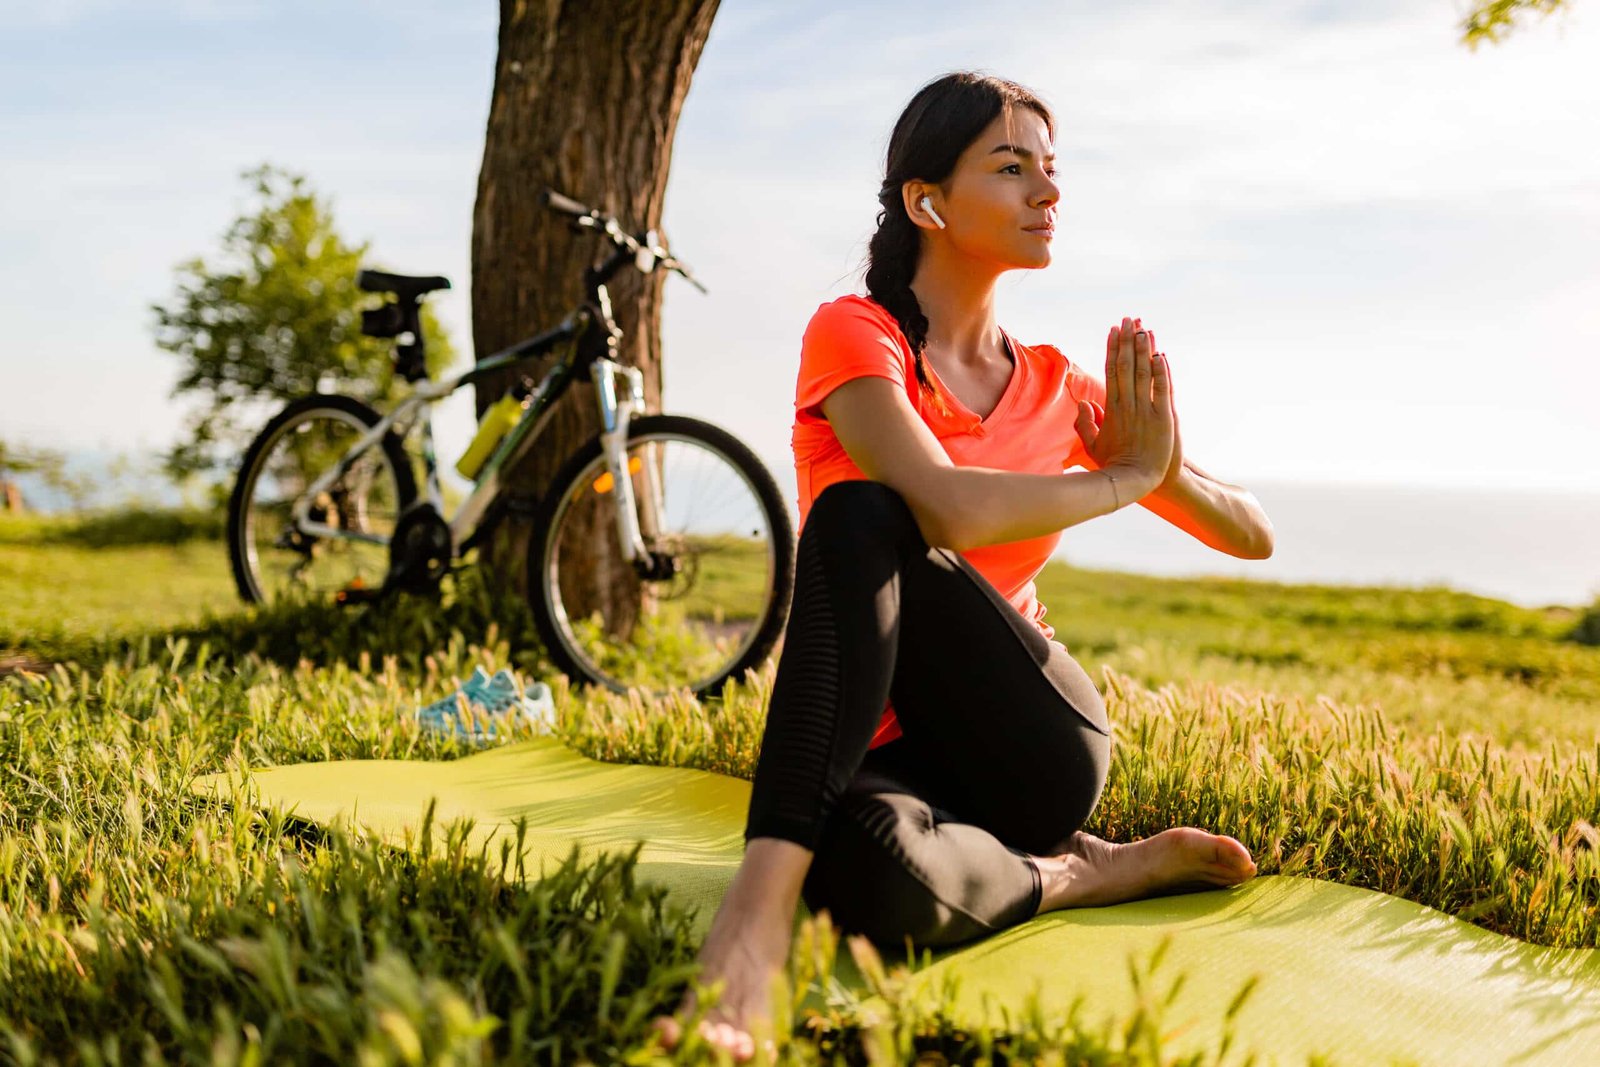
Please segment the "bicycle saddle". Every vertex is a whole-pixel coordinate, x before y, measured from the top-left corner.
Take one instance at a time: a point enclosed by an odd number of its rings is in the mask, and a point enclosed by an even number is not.
[[[362,269],[357,278],[358,288],[365,292],[392,293],[404,300],[414,300],[429,292],[451,288],[451,284],[447,278],[440,276],[413,277],[366,269]]]

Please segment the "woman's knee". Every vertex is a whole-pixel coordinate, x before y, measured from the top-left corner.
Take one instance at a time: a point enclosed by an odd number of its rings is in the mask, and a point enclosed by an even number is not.
[[[854,542],[876,533],[891,540],[911,538],[921,541],[921,532],[914,515],[902,494],[887,484],[872,480],[857,479],[833,483],[822,490],[814,500],[808,513],[805,526],[807,532],[815,529],[818,535],[844,535]]]
[[[1040,781],[1050,781],[1051,788],[1021,807],[1007,829],[1009,842],[1031,854],[1046,855],[1061,851],[1072,835],[1086,823],[1097,806],[1107,780],[1110,761],[1110,737],[1085,725],[1073,730],[1074,743],[1056,748],[1054,761],[1048,772],[1036,772]]]

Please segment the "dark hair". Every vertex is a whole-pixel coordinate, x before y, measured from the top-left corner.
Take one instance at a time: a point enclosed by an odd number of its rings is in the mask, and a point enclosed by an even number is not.
[[[1053,139],[1054,119],[1047,105],[1033,92],[1015,82],[976,72],[960,71],[946,74],[923,86],[909,101],[895,125],[888,144],[884,180],[877,197],[882,207],[868,250],[865,282],[869,295],[895,317],[911,345],[920,388],[933,397],[940,410],[949,411],[927,376],[923,358],[928,322],[910,285],[915,273],[921,249],[921,233],[905,210],[902,188],[906,180],[941,182],[950,175],[963,152],[993,120],[1020,105],[1039,113]]]

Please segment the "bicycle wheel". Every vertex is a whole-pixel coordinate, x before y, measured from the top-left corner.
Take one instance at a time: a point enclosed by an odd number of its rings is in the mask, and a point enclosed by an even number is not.
[[[786,623],[793,591],[794,537],[789,512],[770,473],[742,442],[717,426],[683,416],[652,415],[630,422],[627,462],[649,558],[629,562],[623,557],[616,519],[616,495],[597,435],[564,465],[537,509],[529,553],[528,584],[535,621],[551,660],[577,682],[597,683],[619,693],[636,686],[655,696],[686,687],[702,698],[719,696],[724,682],[759,664],[770,654]],[[655,509],[646,504],[652,486],[659,487]]]
[[[415,496],[414,474],[400,440],[392,434],[360,456],[343,475],[309,501],[304,523],[293,518],[294,507],[314,481],[337,464],[347,451],[381,419],[377,412],[361,402],[346,396],[317,394],[292,402],[265,427],[246,452],[230,501],[227,529],[231,564],[239,594],[247,602],[268,603],[288,597],[321,598],[346,588],[377,588],[389,569],[389,540],[399,516]]]

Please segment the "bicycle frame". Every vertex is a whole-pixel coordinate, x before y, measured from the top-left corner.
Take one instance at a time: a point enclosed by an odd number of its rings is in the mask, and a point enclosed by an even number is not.
[[[627,463],[628,429],[632,416],[645,414],[643,372],[610,359],[622,334],[612,321],[609,297],[603,284],[597,286],[598,309],[582,304],[554,328],[487,357],[459,375],[436,382],[418,381],[415,390],[352,445],[332,468],[310,484],[291,509],[295,527],[314,536],[388,544],[387,536],[338,528],[310,521],[311,501],[345,475],[357,460],[399,425],[403,440],[420,421],[426,492],[412,507],[430,503],[439,515],[444,514],[429,410],[432,404],[487,375],[561,347],[564,351],[525,400],[523,413],[485,463],[470,492],[448,524],[457,556],[473,540],[502,487],[501,472],[520,461],[540,436],[558,400],[587,362],[594,387],[601,424],[602,455],[611,480],[604,492],[615,491],[617,531],[624,556],[629,562],[650,556],[641,530],[658,531],[664,507],[663,490],[652,464],[641,464],[644,494],[642,517]],[[597,345],[585,343],[603,332]],[[626,389],[618,390],[619,379],[625,379]]]

